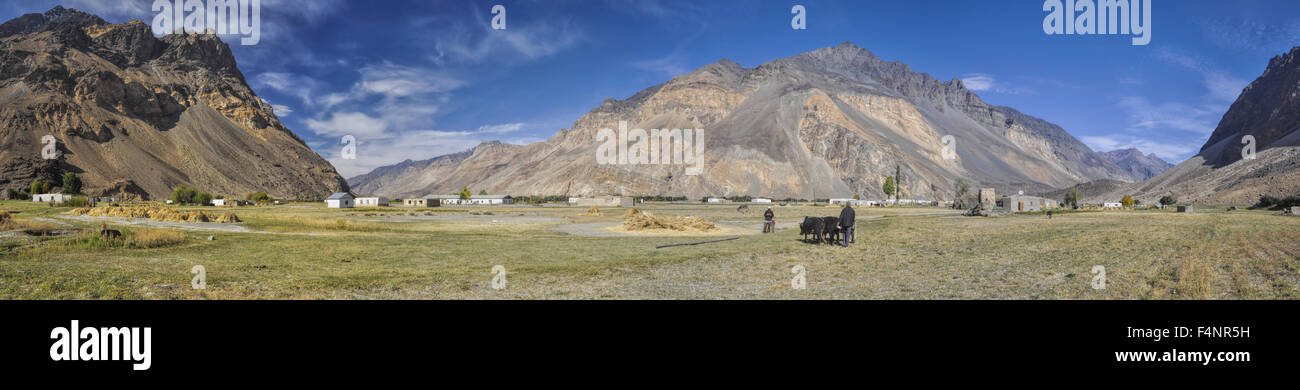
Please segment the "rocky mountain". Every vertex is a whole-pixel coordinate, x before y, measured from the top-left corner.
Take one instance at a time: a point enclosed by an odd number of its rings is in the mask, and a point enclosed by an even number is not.
[[[1251,204],[1258,200],[1260,195],[1285,196],[1300,194],[1300,47],[1295,47],[1287,53],[1271,58],[1263,74],[1245,88],[1223,117],[1213,133],[1197,155],[1150,179],[1103,195],[1112,199],[1127,193],[1144,200],[1153,200],[1167,194],[1174,194],[1179,200],[1194,202]],[[1255,158],[1245,158],[1248,141],[1246,135],[1254,138]]]
[[[689,197],[742,195],[805,198],[849,197],[882,198],[881,183],[901,166],[904,198],[950,199],[957,180],[1007,191],[1042,192],[1096,179],[1134,180],[1130,173],[1081,143],[1058,126],[1009,108],[987,104],[958,80],[942,82],[898,62],[887,62],[850,42],[746,68],[725,59],[648,88],[624,100],[608,99],[549,140],[526,145],[486,143],[464,153],[384,167],[349,181],[356,190],[400,197],[433,193],[453,193],[464,187],[518,195],[592,195],[601,194],[684,195]],[[702,128],[705,142],[703,174],[684,175],[685,165],[597,165],[598,131],[603,128],[617,129],[619,121],[627,121],[632,129]],[[944,159],[945,135],[952,138],[950,159]]]
[[[1129,173],[1135,180],[1140,181],[1145,180],[1158,174],[1174,166],[1158,157],[1153,153],[1144,155],[1141,151],[1135,148],[1130,148],[1104,152],[1100,154]]]
[[[174,185],[188,185],[215,194],[237,196],[264,190],[276,197],[319,198],[346,188],[346,183],[331,166],[277,119],[271,108],[249,88],[227,44],[214,35],[171,34],[156,38],[148,25],[138,21],[115,24],[76,10],[57,7],[42,14],[29,14],[0,24],[0,188],[26,188],[34,178],[57,182],[62,172],[78,172],[89,195],[118,194],[149,199],[166,198]],[[42,138],[51,134],[57,141],[58,159],[44,160]]]

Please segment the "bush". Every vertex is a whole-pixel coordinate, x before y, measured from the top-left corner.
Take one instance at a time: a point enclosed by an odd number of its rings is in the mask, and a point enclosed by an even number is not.
[[[260,204],[267,204],[272,202],[273,198],[268,195],[265,191],[259,191],[261,192],[251,193],[247,195],[246,200]]]
[[[1165,195],[1159,199],[1159,203],[1163,206],[1168,206],[1173,205],[1177,203],[1176,197],[1169,195]]]
[[[1125,207],[1132,207],[1135,203],[1134,199],[1129,195],[1124,195],[1121,201],[1122,205]]]
[[[1255,205],[1250,207],[1253,209],[1268,209],[1277,210],[1289,208],[1295,206],[1300,206],[1300,195],[1294,195],[1283,198],[1272,197],[1272,196],[1263,195]]]
[[[43,183],[39,180],[35,180],[30,184],[29,194],[38,194],[42,193]]]

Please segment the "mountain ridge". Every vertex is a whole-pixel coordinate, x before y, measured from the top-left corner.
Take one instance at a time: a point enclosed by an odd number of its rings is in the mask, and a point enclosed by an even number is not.
[[[456,169],[407,170],[404,177],[376,181],[377,175],[355,177],[349,182],[360,191],[396,196],[414,196],[469,187],[522,195],[545,194],[593,195],[611,193],[700,196],[743,195],[804,198],[838,196],[884,197],[879,184],[899,166],[903,169],[905,194],[932,199],[950,198],[957,178],[972,184],[994,186],[1003,190],[1046,191],[1095,179],[1133,180],[1129,173],[1098,154],[1056,125],[1009,108],[987,104],[959,80],[941,81],[900,62],[885,62],[866,50],[848,42],[748,67],[723,59],[643,90],[623,100],[609,98],[546,141],[507,149],[478,150],[456,163]],[[680,167],[599,165],[594,162],[595,134],[600,128],[614,128],[623,119],[633,128],[705,128],[705,174],[698,176],[682,176]],[[956,160],[943,160],[943,135],[954,135]]]
[[[164,199],[175,185],[189,185],[211,193],[237,196],[264,190],[276,197],[311,199],[348,188],[335,169],[278,120],[272,109],[250,89],[228,45],[215,36],[199,34],[169,34],[155,38],[149,26],[137,20],[114,24],[78,10],[56,7],[42,14],[28,14],[0,24],[0,72],[0,187],[24,187],[35,179],[57,183],[63,171],[81,174],[87,194]],[[41,158],[42,136],[55,136],[60,156],[55,161]]]

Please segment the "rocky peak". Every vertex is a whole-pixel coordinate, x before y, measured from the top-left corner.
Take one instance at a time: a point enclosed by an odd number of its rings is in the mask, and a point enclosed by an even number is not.
[[[61,6],[57,6],[41,14],[34,13],[21,16],[0,25],[0,38],[40,31],[51,31],[61,27],[82,28],[90,26],[109,24],[98,16],[82,12],[75,9],[68,9]]]
[[[1240,149],[1236,147],[1222,147],[1225,142],[1236,144],[1245,134],[1255,137],[1257,150],[1262,150],[1300,129],[1300,47],[1295,47],[1287,53],[1273,57],[1262,75],[1250,83],[1228,110],[1200,152],[1206,161],[1218,167],[1230,164],[1241,159]]]

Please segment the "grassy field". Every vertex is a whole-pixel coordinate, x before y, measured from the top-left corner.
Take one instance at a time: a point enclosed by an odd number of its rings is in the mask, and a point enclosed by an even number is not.
[[[688,234],[629,234],[606,229],[620,221],[623,209],[604,209],[601,216],[583,216],[587,208],[518,206],[417,209],[393,208],[328,210],[318,203],[236,208],[242,232],[107,223],[124,234],[122,243],[104,242],[96,235],[101,221],[67,218],[69,209],[16,201],[3,201],[0,210],[9,211],[12,226],[37,227],[60,234],[35,237],[16,229],[0,232],[0,299],[817,299],[1292,299],[1300,296],[1300,219],[1275,212],[1199,208],[1193,215],[1163,211],[1115,211],[1074,213],[1054,216],[960,217],[938,208],[859,208],[857,242],[850,249],[801,242],[795,224],[805,215],[838,215],[838,207],[776,207],[778,232],[758,235],[762,207],[741,215],[732,205],[650,204],[641,209],[659,215],[698,216],[741,234],[739,239],[708,244],[655,249],[656,245],[702,239]],[[206,290],[192,290],[190,269],[197,264],[206,268]],[[792,266],[805,268],[807,289],[792,289]],[[505,289],[492,289],[494,265],[506,268]],[[1094,290],[1092,269],[1103,265],[1107,287]]]

